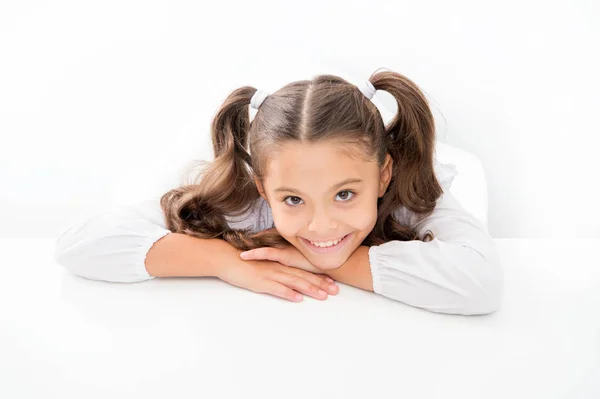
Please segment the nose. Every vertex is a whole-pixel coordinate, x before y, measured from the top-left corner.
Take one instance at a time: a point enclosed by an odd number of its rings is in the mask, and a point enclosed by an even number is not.
[[[326,236],[329,231],[337,229],[337,223],[330,216],[326,209],[320,208],[315,211],[315,212],[308,227],[309,231],[317,233],[317,235],[321,235]]]

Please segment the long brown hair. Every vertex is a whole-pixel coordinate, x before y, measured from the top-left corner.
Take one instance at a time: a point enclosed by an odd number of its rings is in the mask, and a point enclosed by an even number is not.
[[[378,199],[378,214],[375,226],[361,245],[377,245],[394,240],[408,241],[420,238],[415,230],[398,222],[393,214],[402,205],[422,218],[430,215],[443,192],[434,172],[435,130],[433,117],[425,96],[414,82],[399,73],[387,71],[373,73],[369,80],[376,89],[387,91],[397,100],[398,112],[386,127],[377,108],[354,84],[334,75],[319,75],[312,79],[289,83],[265,99],[251,123],[249,117],[249,104],[256,89],[249,86],[240,87],[231,93],[213,118],[211,131],[214,159],[202,170],[191,184],[182,185],[165,193],[160,201],[168,230],[200,238],[217,238],[225,240],[238,249],[245,250],[266,246],[278,247],[290,244],[280,235],[229,228],[224,215],[238,216],[247,212],[260,197],[253,175],[262,182],[269,153],[288,141],[311,142],[336,139],[357,144],[366,159],[376,160],[381,168],[388,152],[393,160],[393,175],[384,196]]]

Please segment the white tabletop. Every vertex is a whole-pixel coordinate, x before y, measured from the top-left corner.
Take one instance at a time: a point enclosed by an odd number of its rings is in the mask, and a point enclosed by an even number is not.
[[[431,313],[340,283],[340,293],[323,302],[307,297],[299,304],[233,287],[214,278],[170,278],[132,284],[107,283],[83,279],[69,274],[53,261],[54,239],[0,239],[0,250],[4,257],[0,267],[0,398],[179,398],[503,398],[600,398],[600,239],[553,240],[543,239],[496,239],[506,271],[505,294],[501,310],[487,316],[454,316]]]

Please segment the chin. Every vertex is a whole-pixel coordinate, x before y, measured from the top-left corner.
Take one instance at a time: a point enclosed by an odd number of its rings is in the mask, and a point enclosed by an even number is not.
[[[309,258],[307,257],[312,264],[316,267],[322,270],[326,270],[327,271],[337,269],[340,267],[346,262],[347,258],[340,259],[340,258],[331,259],[327,259],[319,258],[319,255],[313,255]]]
[[[335,265],[330,264],[322,265],[315,265],[315,267],[325,271],[329,271],[337,269],[341,267],[344,263],[343,261],[342,263],[338,264],[333,264]]]

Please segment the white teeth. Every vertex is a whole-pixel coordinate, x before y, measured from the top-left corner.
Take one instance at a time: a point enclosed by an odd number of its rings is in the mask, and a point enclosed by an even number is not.
[[[328,247],[333,246],[340,242],[343,239],[341,239],[337,240],[324,242],[316,242],[308,241],[312,244],[318,247]]]

